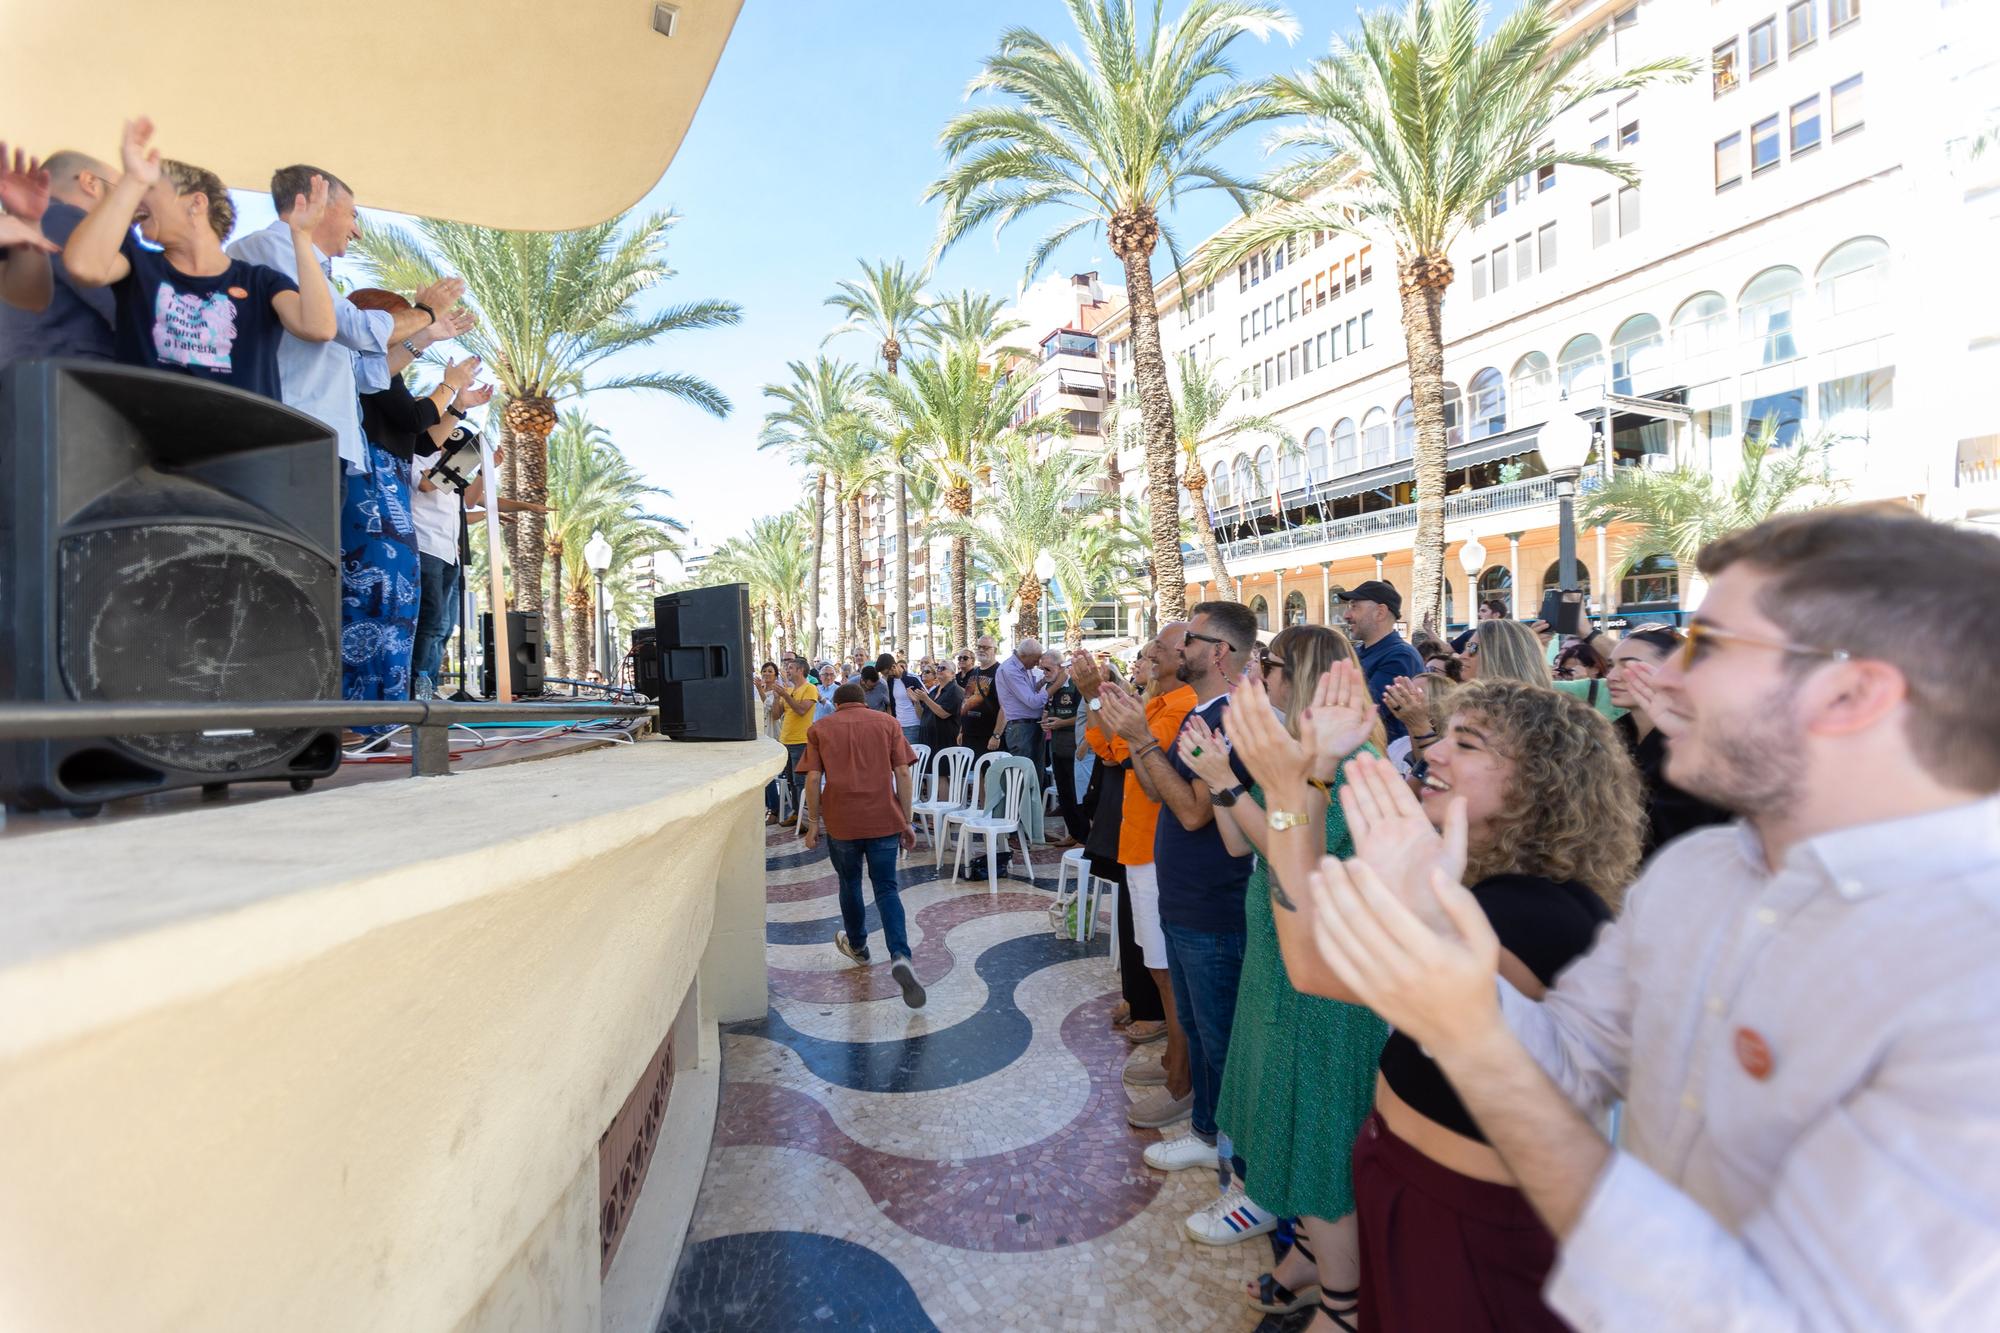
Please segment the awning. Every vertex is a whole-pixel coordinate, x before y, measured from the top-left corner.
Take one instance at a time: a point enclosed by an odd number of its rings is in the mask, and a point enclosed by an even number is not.
[[[1102,377],[1085,372],[1065,369],[1059,369],[1057,373],[1057,388],[1062,392],[1089,395],[1102,395],[1104,386]]]
[[[363,206],[511,229],[558,230],[594,224],[626,210],[659,182],[691,125],[743,0],[505,0],[426,0],[422,3],[353,0],[338,10],[290,3],[225,0],[66,0],[0,5],[0,49],[7,53],[12,76],[0,82],[0,122],[8,141],[42,157],[64,148],[85,150],[117,165],[123,117],[150,114],[161,153],[209,167],[234,188],[264,192],[275,168],[300,161],[320,165],[350,183]],[[433,110],[447,101],[477,126],[472,149],[453,152],[454,116]]]
[[[1287,503],[1313,503],[1352,496],[1413,481],[1415,473],[1413,460],[1399,460],[1311,486],[1286,492]],[[1447,470],[1460,469],[1519,456],[1533,451],[1537,425],[1458,445],[1447,452]]]

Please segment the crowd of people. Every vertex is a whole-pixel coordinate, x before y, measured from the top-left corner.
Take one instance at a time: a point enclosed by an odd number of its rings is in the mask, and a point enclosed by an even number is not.
[[[463,279],[448,276],[408,294],[369,289],[342,293],[332,281],[332,265],[362,233],[356,196],[338,175],[310,164],[283,166],[270,180],[275,222],[239,237],[232,198],[215,172],[161,155],[150,119],[127,121],[116,168],[84,152],[60,149],[42,160],[0,143],[0,365],[56,357],[101,361],[177,374],[274,399],[325,424],[335,439],[340,500],[342,697],[365,702],[432,697],[458,615],[467,550],[466,517],[480,517],[482,440],[467,418],[492,397],[476,357],[445,362],[428,392],[413,392],[404,373],[417,358],[473,328]],[[502,497],[504,513],[542,506]]]
[[[990,636],[950,662],[767,663],[764,696],[789,757],[784,781],[806,789],[808,843],[850,802],[870,802],[871,871],[893,965],[909,973],[892,849],[915,839],[889,779],[919,744],[1016,749],[1075,774],[1064,753],[1095,758],[1064,819],[1098,877],[1115,881],[1130,1123],[1164,1131],[1142,1154],[1149,1169],[1214,1171],[1222,1188],[1184,1227],[1193,1240],[1222,1247],[1278,1231],[1280,1260],[1242,1292],[1256,1313],[1311,1312],[1309,1330],[1982,1329],[2000,1300],[2000,724],[1989,704],[2000,648],[2000,543],[1893,508],[1861,507],[1787,516],[1722,539],[1700,561],[1711,587],[1691,622],[1564,636],[1490,606],[1457,642],[1401,634],[1398,590],[1374,580],[1347,591],[1342,625],[1290,625],[1267,641],[1242,603],[1206,601],[1143,645],[1129,672],[1090,652],[1062,659],[1026,638],[1003,660]],[[842,953],[867,964],[859,847],[841,852]],[[872,769],[814,714],[866,714]]]

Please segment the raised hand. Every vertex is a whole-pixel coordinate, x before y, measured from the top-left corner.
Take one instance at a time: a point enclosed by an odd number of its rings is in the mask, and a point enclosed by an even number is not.
[[[1213,790],[1222,791],[1236,785],[1237,781],[1230,759],[1230,744],[1225,737],[1212,731],[1198,715],[1190,715],[1177,741],[1177,749],[1184,763]]]
[[[485,405],[492,398],[496,387],[490,383],[474,385],[460,392],[456,399],[462,409],[470,409]]]
[[[472,330],[477,325],[477,318],[471,311],[462,307],[439,310],[436,320],[422,332],[426,341],[433,344],[452,340]]]
[[[1303,787],[1310,772],[1311,759],[1305,747],[1289,733],[1272,708],[1259,671],[1253,665],[1232,694],[1223,714],[1224,729],[1235,752],[1256,781],[1275,799],[1289,799]]]
[[[1359,666],[1350,660],[1336,661],[1316,684],[1313,699],[1302,715],[1302,736],[1313,757],[1312,776],[1323,782],[1332,782],[1342,761],[1364,745],[1372,734],[1378,717]]]
[[[50,198],[50,176],[39,161],[16,147],[9,166],[6,143],[0,141],[0,207],[9,215],[30,223],[38,222],[45,213]]]
[[[1454,884],[1462,881],[1467,861],[1467,822],[1464,798],[1454,798],[1447,809],[1444,832],[1440,835],[1415,795],[1386,759],[1362,752],[1345,764],[1346,781],[1340,791],[1341,804],[1357,856],[1416,910],[1425,912],[1430,896],[1425,888],[1433,873],[1441,873]]]
[[[1071,656],[1070,677],[1087,699],[1097,699],[1103,677],[1094,658],[1087,652],[1081,650]]]
[[[1624,685],[1640,708],[1644,709],[1656,728],[1666,737],[1671,738],[1686,733],[1692,719],[1676,708],[1676,701],[1656,680],[1657,665],[1627,659],[1619,663]]]
[[[443,374],[443,383],[452,389],[455,396],[463,392],[469,387],[481,368],[481,360],[477,357],[471,357],[461,361],[449,362]]]
[[[151,147],[151,138],[155,127],[150,118],[142,116],[125,123],[121,148],[122,167],[126,177],[142,185],[149,186],[161,179],[160,153],[157,147]]]
[[[429,284],[416,293],[414,303],[426,306],[442,318],[445,311],[458,304],[464,293],[466,284],[462,278],[446,277]]]
[[[323,177],[315,174],[311,179],[307,193],[295,194],[290,211],[286,219],[290,229],[295,235],[311,233],[324,217],[330,195],[329,182]]]
[[[0,215],[0,248],[19,247],[37,250],[50,254],[59,254],[62,248],[50,240],[42,233],[39,223],[8,215]]]
[[[1153,739],[1147,724],[1143,705],[1124,687],[1108,682],[1100,687],[1101,714],[1114,733],[1136,749],[1143,746]]]

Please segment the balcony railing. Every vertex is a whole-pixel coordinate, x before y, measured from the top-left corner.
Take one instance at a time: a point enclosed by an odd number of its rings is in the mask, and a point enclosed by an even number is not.
[[[1414,528],[1416,520],[1416,505],[1409,504],[1234,541],[1221,546],[1226,561],[1276,552],[1291,551]],[[1446,497],[1444,508],[1447,521],[1502,513],[1556,501],[1555,478],[1543,476]],[[1206,568],[1206,560],[1197,553],[1185,559],[1191,573],[1195,567]]]

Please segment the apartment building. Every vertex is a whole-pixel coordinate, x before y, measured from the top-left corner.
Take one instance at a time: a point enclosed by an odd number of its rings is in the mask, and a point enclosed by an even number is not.
[[[1989,255],[2000,205],[2000,146],[1974,157],[1971,140],[2000,123],[1993,5],[1957,0],[1582,0],[1568,9],[1566,41],[1606,31],[1593,60],[1625,66],[1675,53],[1703,58],[1699,79],[1580,106],[1553,126],[1550,142],[1625,156],[1641,173],[1635,188],[1597,172],[1559,168],[1509,182],[1451,249],[1457,276],[1445,302],[1449,619],[1462,621],[1489,596],[1529,614],[1556,580],[1557,499],[1535,449],[1538,429],[1558,411],[1582,414],[1599,434],[1588,490],[1619,468],[1694,463],[1726,478],[1740,469],[1741,439],[1769,426],[1785,446],[1826,436],[1845,497],[1902,500],[1940,517],[1988,522],[2000,515],[1994,396],[1974,391],[2000,369],[2000,309]],[[1370,577],[1410,589],[1415,435],[1390,238],[1320,235],[1267,251],[1192,293],[1170,278],[1160,289],[1165,350],[1213,362],[1238,384],[1239,410],[1274,415],[1298,446],[1241,436],[1207,454],[1209,515],[1229,571],[1266,628],[1326,617],[1331,593]],[[1577,540],[1582,579],[1601,614],[1671,620],[1684,613],[1684,578],[1669,556],[1624,561],[1627,533],[1589,529]],[[1129,312],[1119,308],[1103,323],[1117,396],[1130,395]],[[1189,597],[1219,591],[1199,551],[1188,551]],[[1145,471],[1136,451],[1120,460],[1129,488],[1144,490]],[[1469,573],[1459,557],[1485,553]]]

